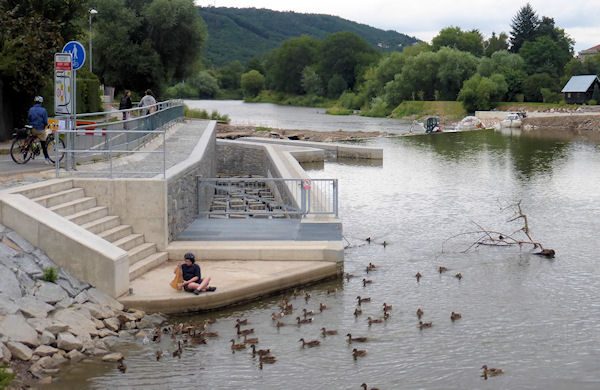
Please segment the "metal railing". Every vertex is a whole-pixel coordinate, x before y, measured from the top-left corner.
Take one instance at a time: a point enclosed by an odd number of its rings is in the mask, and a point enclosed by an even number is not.
[[[63,139],[66,146],[64,150],[56,151],[65,153],[65,157],[61,164],[64,171],[73,174],[93,176],[127,176],[142,177],[153,176],[161,174],[165,177],[166,169],[165,131],[168,126],[183,118],[183,103],[179,100],[171,100],[150,106],[109,112],[79,114],[74,116],[56,118],[64,121],[63,129],[55,131]],[[140,163],[139,158],[117,164],[113,162],[113,158],[132,154],[161,154],[161,159],[153,159]],[[162,143],[155,148],[148,150],[139,150],[162,133]],[[86,162],[101,162],[86,170]],[[57,164],[55,176],[59,177],[61,171]],[[94,122],[88,121],[100,117],[102,121]]]
[[[274,178],[208,178],[198,177],[198,215],[213,218],[301,218],[313,215],[325,215],[338,216],[338,184],[337,179],[296,179]]]

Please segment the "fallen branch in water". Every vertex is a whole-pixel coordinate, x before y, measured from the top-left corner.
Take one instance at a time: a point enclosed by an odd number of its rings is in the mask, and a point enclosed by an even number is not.
[[[455,239],[462,236],[476,235],[479,237],[464,250],[460,252],[465,253],[474,248],[481,246],[495,246],[500,247],[517,245],[521,247],[525,245],[530,245],[534,248],[540,248],[540,252],[534,254],[550,257],[554,257],[555,251],[551,249],[545,249],[541,242],[536,241],[532,238],[529,227],[527,215],[523,211],[521,207],[521,200],[505,207],[501,207],[501,211],[512,210],[513,213],[506,222],[511,223],[522,220],[522,225],[512,233],[508,234],[494,230],[485,229],[479,224],[472,221],[473,224],[477,226],[478,230],[460,233],[446,239],[442,244],[442,252],[444,252],[444,247],[448,241]],[[525,237],[519,237],[520,234]]]

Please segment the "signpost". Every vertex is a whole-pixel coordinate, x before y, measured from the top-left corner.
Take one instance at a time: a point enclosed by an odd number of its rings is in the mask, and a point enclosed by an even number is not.
[[[72,57],[70,53],[55,53],[54,92],[54,110],[56,115],[71,115],[73,112],[72,78]]]
[[[77,112],[76,85],[76,71],[85,64],[86,54],[85,49],[82,44],[76,41],[69,41],[63,48],[62,52],[66,54],[70,54],[72,61],[71,96],[72,106],[68,115],[74,117],[70,117],[68,129],[72,130],[76,129],[76,125],[74,116]],[[74,149],[74,133],[67,133],[67,137],[66,147],[68,151]],[[76,163],[72,152],[67,152],[67,156],[66,163],[68,167],[75,168]]]
[[[64,45],[62,52],[65,53],[69,53],[72,55],[72,59],[73,63],[72,70],[75,71],[82,67],[85,62],[86,57],[86,53],[83,45],[76,41],[71,41]]]

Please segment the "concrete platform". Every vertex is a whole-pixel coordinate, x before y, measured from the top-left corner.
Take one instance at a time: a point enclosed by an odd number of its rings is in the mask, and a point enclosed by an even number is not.
[[[133,295],[120,296],[119,301],[126,307],[141,309],[147,312],[180,313],[214,309],[255,299],[288,288],[325,279],[329,277],[335,277],[340,271],[335,262],[303,261],[204,261],[198,262],[202,270],[202,275],[211,277],[211,285],[218,288],[213,292],[204,292],[197,296],[191,293],[174,290],[169,284],[175,276],[173,272],[177,262],[170,261],[134,280],[129,284],[133,291]]]

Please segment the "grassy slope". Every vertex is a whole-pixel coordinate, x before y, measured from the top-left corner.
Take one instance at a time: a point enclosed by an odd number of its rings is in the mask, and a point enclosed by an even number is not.
[[[390,117],[395,118],[420,118],[428,116],[439,116],[452,121],[460,120],[467,115],[467,113],[460,102],[452,101],[404,101],[394,109]]]

